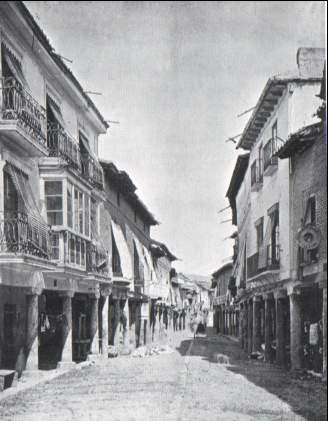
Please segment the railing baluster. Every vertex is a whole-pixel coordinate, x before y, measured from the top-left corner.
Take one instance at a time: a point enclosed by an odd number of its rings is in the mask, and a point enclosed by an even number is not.
[[[22,127],[33,139],[35,141],[45,146],[46,142],[46,133],[45,120],[46,122],[45,110],[26,90],[22,85],[13,78],[3,78],[2,81],[3,99],[2,110],[2,118],[5,120],[18,120]]]

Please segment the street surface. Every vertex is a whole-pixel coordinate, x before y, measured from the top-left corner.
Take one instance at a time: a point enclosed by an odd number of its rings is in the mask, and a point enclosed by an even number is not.
[[[102,365],[96,365],[67,373],[47,383],[41,384],[0,401],[0,421],[64,421],[68,420],[89,421],[170,420],[174,421],[181,420],[209,421],[214,420],[267,421],[325,420],[325,387],[316,379],[300,379],[274,367],[260,362],[247,360],[237,343],[227,338],[211,334],[199,337],[194,342],[189,332],[178,332],[170,343],[175,352],[140,358],[134,358],[127,356],[111,359]],[[218,352],[230,358],[230,365],[219,364],[217,356]]]

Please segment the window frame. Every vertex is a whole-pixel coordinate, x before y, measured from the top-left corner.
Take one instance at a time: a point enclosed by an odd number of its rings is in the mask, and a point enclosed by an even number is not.
[[[64,186],[63,179],[48,179],[44,180],[44,195],[45,203],[47,218],[47,223],[52,226],[63,226],[65,223],[64,201]],[[49,210],[48,207],[48,203],[47,198],[51,197],[50,198],[60,197],[61,199],[61,209],[53,209]],[[47,184],[49,184],[50,183],[60,183],[61,185],[61,194],[47,194]],[[61,211],[61,224],[54,224],[50,223],[49,218],[49,213],[52,214],[59,214]]]

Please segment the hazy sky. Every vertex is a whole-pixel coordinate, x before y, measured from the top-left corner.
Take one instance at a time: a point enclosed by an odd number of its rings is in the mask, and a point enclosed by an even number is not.
[[[230,210],[219,215],[216,211],[228,205],[225,195],[238,152],[232,143],[225,143],[225,139],[241,132],[249,115],[237,119],[237,114],[255,105],[268,77],[295,67],[297,47],[302,46],[324,46],[325,16],[324,2],[118,2],[26,1],[27,5],[49,38],[58,53],[73,60],[72,69],[86,90],[102,92],[102,96],[91,96],[106,119],[120,120],[120,125],[113,125],[101,140],[100,153],[103,158],[114,161],[120,169],[126,170],[138,187],[137,193],[162,224],[153,230],[153,237],[164,242],[182,261],[176,264],[177,269],[190,273],[209,274],[219,267],[225,259],[232,255],[231,240],[223,240],[235,230],[231,223],[219,223],[231,217]]]

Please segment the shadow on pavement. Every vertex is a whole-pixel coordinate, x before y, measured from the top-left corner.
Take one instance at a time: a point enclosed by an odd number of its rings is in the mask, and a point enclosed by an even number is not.
[[[229,362],[225,366],[228,371],[244,376],[249,381],[275,395],[288,404],[289,404],[293,411],[304,418],[309,421],[323,421],[327,420],[327,386],[322,383],[321,379],[308,377],[301,374],[295,374],[268,363],[262,361],[250,360],[238,343],[225,336],[215,334],[212,329],[207,331],[207,335],[199,335],[194,339],[190,338],[181,342],[180,346],[175,349],[183,356],[198,356],[211,363],[216,364],[223,361],[224,363]]]

